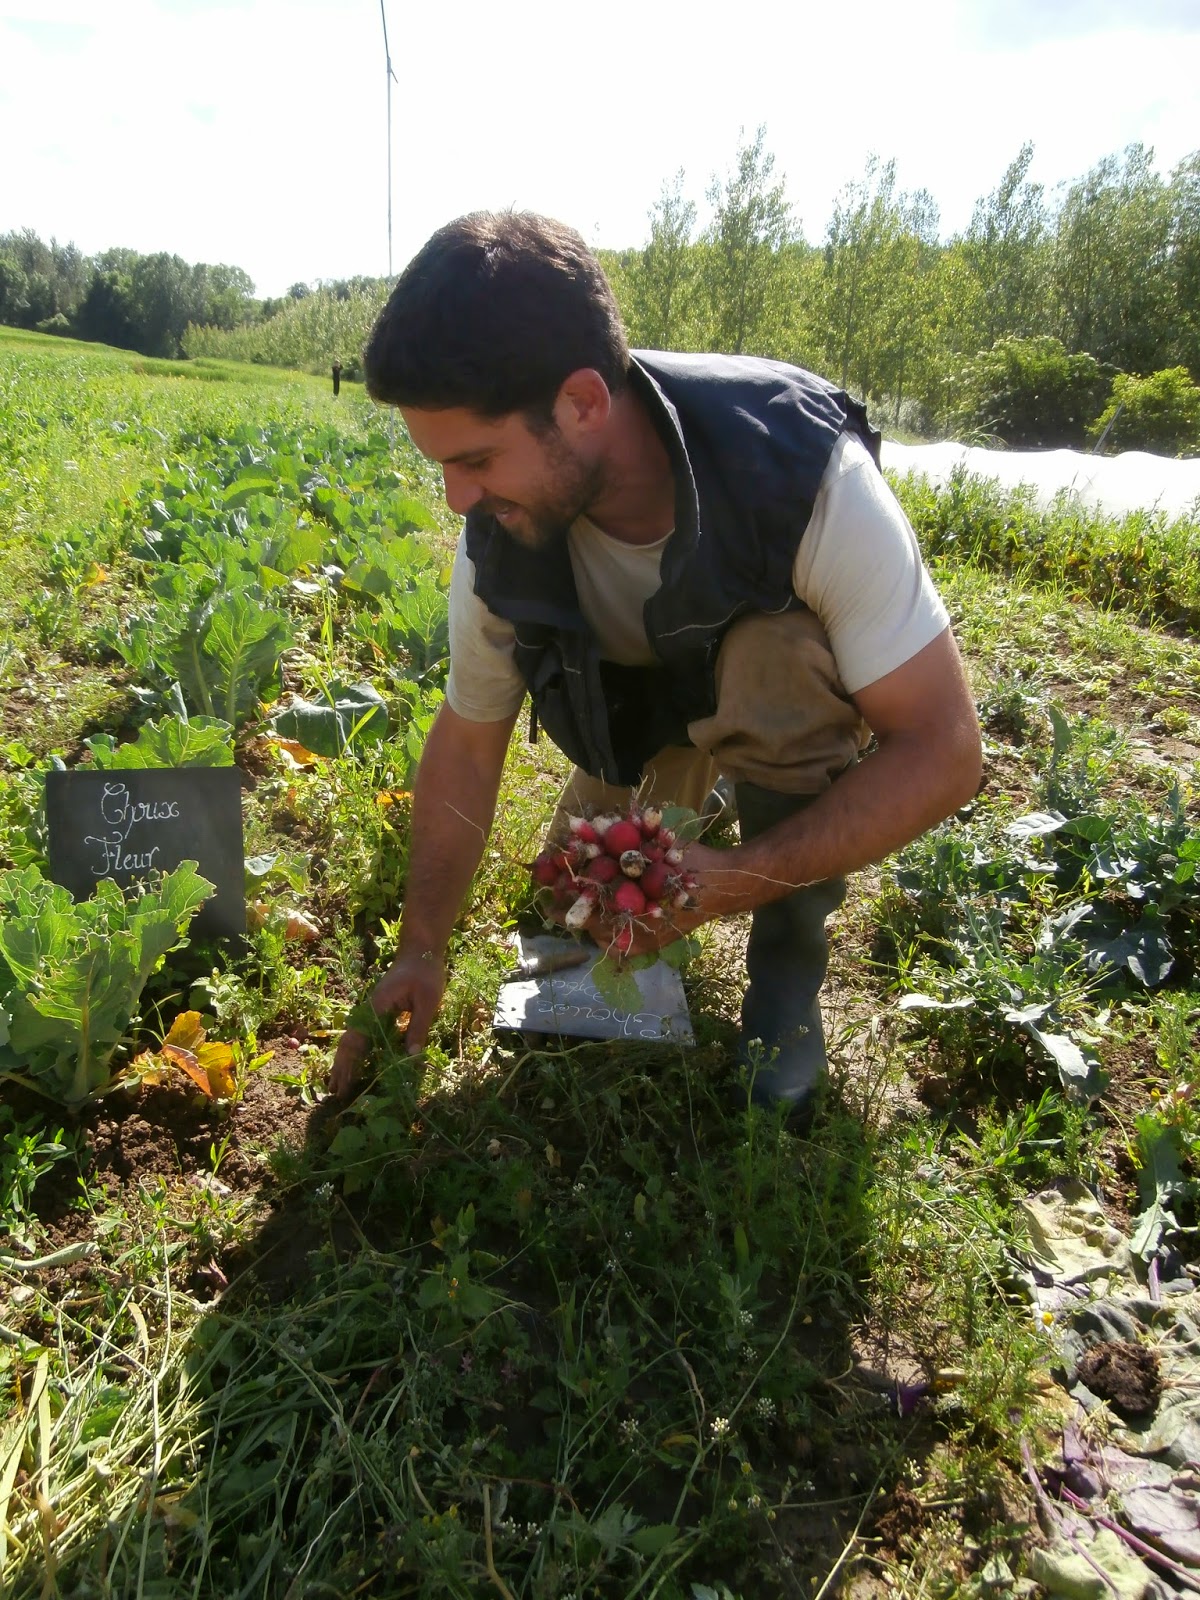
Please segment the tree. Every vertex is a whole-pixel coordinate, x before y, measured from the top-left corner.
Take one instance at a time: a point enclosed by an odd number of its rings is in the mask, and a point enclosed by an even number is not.
[[[683,332],[693,313],[697,278],[697,264],[691,238],[696,221],[696,206],[683,196],[684,174],[682,167],[670,182],[664,182],[661,192],[650,213],[650,240],[643,250],[635,255],[625,270],[630,335],[634,345],[663,350],[684,348],[685,340]]]
[[[1152,169],[1153,151],[1135,143],[1127,148],[1122,159],[1107,157],[1069,190],[1059,215],[1053,260],[1061,337],[1069,349],[1090,352],[1100,361],[1129,372],[1148,373],[1162,367],[1161,357],[1169,341],[1172,299],[1171,262],[1172,207],[1167,187]]]
[[[883,163],[871,153],[862,178],[846,184],[837,197],[826,233],[821,301],[828,371],[838,374],[842,387],[855,387],[863,397],[887,392],[899,405],[913,370],[928,365],[933,341],[933,315],[937,300],[937,209],[927,191],[896,194],[894,160]]]
[[[1170,192],[1171,213],[1170,272],[1173,302],[1174,356],[1188,367],[1193,379],[1200,383],[1200,151],[1196,151],[1179,164],[1171,175]]]
[[[911,195],[900,195],[897,206],[898,226],[885,245],[879,273],[883,294],[880,310],[884,313],[875,338],[873,388],[893,399],[895,420],[899,421],[904,400],[914,382],[927,391],[934,344],[934,321],[938,298],[937,277],[939,211],[927,190],[920,190]]]
[[[27,281],[25,272],[18,259],[11,255],[0,254],[0,323],[16,326],[20,326],[28,304],[26,296]]]
[[[765,126],[760,126],[751,145],[739,144],[733,168],[723,181],[714,175],[706,194],[715,211],[705,234],[701,268],[709,313],[711,342],[716,349],[730,353],[762,353],[779,343],[789,316],[784,278],[780,270],[780,252],[798,235],[783,181],[771,183],[776,158],[765,150]]]
[[[192,268],[192,278],[187,321],[229,329],[237,326],[251,317],[254,309],[253,297],[254,283],[242,268],[223,264],[211,265],[201,263]]]
[[[1042,332],[1046,325],[1046,294],[1050,235],[1042,186],[1027,181],[1035,146],[1027,141],[1005,172],[997,188],[977,202],[963,245],[963,258],[975,280],[978,292],[973,298],[976,314],[970,350],[988,349],[1000,338]]]
[[[136,258],[130,277],[130,301],[136,348],[150,355],[173,357],[179,354],[182,335],[189,322],[200,320],[193,315],[193,270],[179,255],[158,252]]]
[[[76,329],[81,338],[124,348],[136,348],[131,287],[128,276],[115,267],[107,270],[97,267],[76,317]]]

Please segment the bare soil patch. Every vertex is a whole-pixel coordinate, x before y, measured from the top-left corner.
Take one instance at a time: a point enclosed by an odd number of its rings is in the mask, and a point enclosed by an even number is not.
[[[1132,1419],[1146,1416],[1154,1410],[1162,1391],[1159,1357],[1153,1349],[1127,1341],[1112,1341],[1099,1344],[1086,1351],[1077,1364],[1078,1376],[1088,1389],[1107,1402],[1123,1417]]]

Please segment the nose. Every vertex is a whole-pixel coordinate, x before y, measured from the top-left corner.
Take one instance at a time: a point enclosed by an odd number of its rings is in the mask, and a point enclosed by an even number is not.
[[[483,490],[462,467],[447,463],[442,469],[445,499],[451,510],[463,516],[482,498]]]

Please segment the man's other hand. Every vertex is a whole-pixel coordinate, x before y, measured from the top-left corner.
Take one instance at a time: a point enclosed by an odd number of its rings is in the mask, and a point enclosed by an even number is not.
[[[672,908],[664,905],[662,917],[654,919],[633,918],[632,942],[624,953],[638,955],[654,952],[691,933],[705,923],[715,918],[748,909],[755,899],[752,886],[739,866],[741,854],[738,848],[716,850],[699,843],[684,845],[683,871],[695,882],[689,893],[691,908]],[[626,918],[604,918],[596,914],[588,922],[583,929],[606,954],[615,955],[620,947],[614,942],[619,931],[628,925]]]
[[[423,1049],[446,987],[446,969],[443,961],[431,952],[400,955],[369,996],[370,1007],[382,1018],[399,1018],[404,1014],[409,1015],[404,1045],[409,1054],[417,1054]],[[342,1099],[348,1099],[356,1089],[370,1045],[369,1037],[359,1029],[347,1028],[342,1034],[336,1049],[329,1079],[330,1091]]]

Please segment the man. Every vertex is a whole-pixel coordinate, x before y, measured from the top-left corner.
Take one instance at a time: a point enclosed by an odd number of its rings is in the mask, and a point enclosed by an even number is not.
[[[661,800],[699,805],[719,773],[734,783],[742,844],[729,850],[687,846],[696,908],[638,929],[635,950],[652,949],[718,916],[752,914],[741,1042],[757,1098],[809,1109],[826,1067],[817,995],[827,967],[825,916],[842,901],[845,873],[882,858],[967,802],[980,782],[980,741],[974,706],[944,609],[925,572],[911,530],[877,469],[878,440],[857,403],[801,369],[750,358],[629,352],[617,306],[599,265],[575,232],[538,215],[472,214],[438,230],[404,272],[374,328],[363,360],[369,393],[399,407],[416,448],[442,467],[447,504],[466,519],[451,583],[449,687],[424,751],[413,798],[410,866],[397,959],[370,997],[379,1014],[410,1013],[407,1048],[422,1049],[445,990],[444,951],[490,832],[506,749],[526,691],[543,728],[577,764],[556,820],[590,802],[611,810],[638,785]],[[330,1085],[351,1092],[367,1043],[351,1029],[339,1041]],[[858,760],[870,732],[877,747]]]

